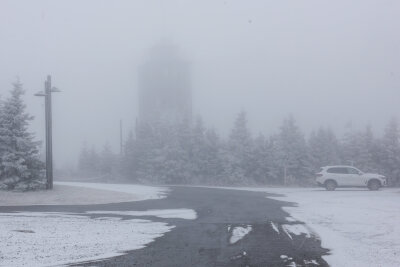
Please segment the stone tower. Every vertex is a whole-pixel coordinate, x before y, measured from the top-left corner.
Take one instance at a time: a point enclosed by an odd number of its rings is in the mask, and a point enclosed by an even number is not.
[[[172,123],[178,123],[186,119],[190,121],[192,116],[192,97],[190,73],[190,67],[188,62],[181,58],[177,46],[169,44],[163,43],[157,45],[151,49],[148,58],[139,68],[139,122],[152,124],[157,122]]]

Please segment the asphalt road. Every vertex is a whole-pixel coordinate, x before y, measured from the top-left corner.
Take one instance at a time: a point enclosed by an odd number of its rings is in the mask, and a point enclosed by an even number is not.
[[[0,207],[0,212],[21,211],[49,211],[81,213],[87,211],[100,210],[120,210],[176,209],[181,208],[192,209],[197,212],[198,218],[194,220],[174,219],[164,219],[151,216],[138,218],[166,222],[176,227],[142,249],[131,251],[124,255],[95,262],[88,262],[72,266],[158,266],[165,267],[172,266],[176,267],[185,266],[317,266],[329,266],[320,256],[328,254],[328,250],[321,247],[320,240],[314,236],[308,237],[304,234],[298,235],[288,235],[281,225],[302,224],[302,222],[287,221],[288,214],[281,207],[293,205],[293,203],[282,202],[266,198],[266,193],[233,190],[187,187],[171,187],[171,191],[167,199],[100,205],[74,206],[55,206],[9,207]],[[229,242],[234,227],[252,225],[252,230],[244,238],[233,244]],[[271,221],[278,227],[279,233],[272,227]],[[130,219],[136,216],[124,216]],[[103,217],[108,215],[98,214]]]

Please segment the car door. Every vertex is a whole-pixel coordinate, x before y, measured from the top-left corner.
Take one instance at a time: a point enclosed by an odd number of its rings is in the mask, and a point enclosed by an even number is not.
[[[352,183],[350,177],[351,179],[351,175],[348,172],[347,168],[345,167],[339,167],[341,168],[337,168],[336,173],[337,171],[337,182],[339,186],[350,186]]]
[[[361,171],[355,168],[349,168],[351,167],[347,168],[348,176],[348,180],[349,184],[347,185],[352,186],[365,186],[362,175],[360,175]]]
[[[350,184],[348,180],[349,180],[347,176],[348,176],[347,168],[343,167],[333,167],[327,170],[327,171],[329,174],[329,179],[332,179],[336,181],[339,187],[340,186],[346,186]]]

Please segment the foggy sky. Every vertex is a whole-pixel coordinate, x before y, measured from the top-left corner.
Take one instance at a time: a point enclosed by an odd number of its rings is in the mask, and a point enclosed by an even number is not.
[[[206,124],[216,128],[220,134],[227,135],[236,115],[241,110],[247,111],[250,125],[255,135],[260,131],[266,134],[275,133],[284,118],[291,113],[306,134],[320,126],[330,126],[339,134],[343,132],[344,126],[351,120],[354,126],[361,128],[370,123],[379,134],[391,116],[400,116],[400,2],[396,0],[323,1],[265,1],[228,1],[205,0],[199,1],[156,0],[128,1],[71,0],[59,1],[0,0],[0,95],[5,98],[16,76],[20,77],[27,92],[26,98],[29,111],[36,117],[31,128],[40,140],[44,138],[44,100],[32,95],[42,89],[47,74],[53,75],[53,85],[64,91],[54,95],[53,108],[55,166],[64,167],[76,164],[80,148],[85,141],[89,146],[93,144],[100,150],[106,141],[118,152],[119,120],[123,119],[125,132],[132,128],[138,111],[137,94],[137,68],[144,60],[149,49],[163,39],[179,46],[184,57],[192,63],[194,114],[202,115]]]

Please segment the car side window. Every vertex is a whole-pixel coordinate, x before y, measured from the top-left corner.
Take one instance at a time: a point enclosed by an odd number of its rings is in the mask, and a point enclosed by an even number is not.
[[[336,170],[338,168],[329,168],[327,171],[327,173],[337,173]]]
[[[347,168],[331,168],[327,170],[328,173],[343,174],[348,174]]]
[[[349,174],[359,174],[359,171],[353,168],[347,168]]]

